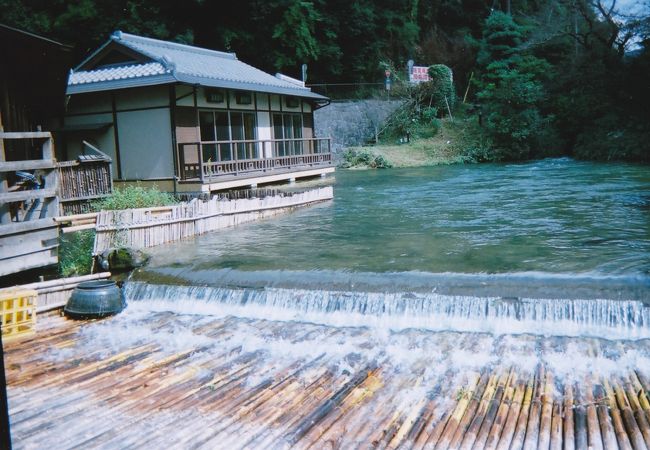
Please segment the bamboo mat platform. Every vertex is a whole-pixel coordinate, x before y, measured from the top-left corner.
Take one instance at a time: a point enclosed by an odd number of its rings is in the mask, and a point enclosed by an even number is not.
[[[5,361],[14,448],[101,448],[264,449],[268,448],[331,449],[336,448],[475,449],[647,449],[650,445],[650,408],[647,366],[650,344],[646,341],[609,341],[594,339],[495,336],[457,333],[430,333],[412,330],[395,333],[357,328],[335,328],[311,324],[197,316],[129,309],[117,317],[93,322],[77,322],[49,316],[39,322],[37,335],[5,345]],[[606,368],[606,374],[595,374],[597,367]]]

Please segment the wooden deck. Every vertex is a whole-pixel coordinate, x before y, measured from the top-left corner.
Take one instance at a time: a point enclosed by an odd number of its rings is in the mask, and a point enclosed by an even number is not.
[[[186,315],[151,311],[133,305],[117,317],[95,322],[76,322],[57,317],[40,317],[37,336],[5,345],[5,360],[14,448],[204,448],[209,449],[322,448],[449,448],[548,449],[625,448],[644,449],[650,445],[648,375],[628,361],[646,361],[650,343],[527,336],[518,337],[415,331],[393,333],[365,329],[335,328],[311,324]],[[594,367],[610,368],[603,376],[592,372]]]

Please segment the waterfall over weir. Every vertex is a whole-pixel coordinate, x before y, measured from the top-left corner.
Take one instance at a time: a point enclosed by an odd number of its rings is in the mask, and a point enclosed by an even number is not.
[[[509,334],[531,334],[553,336],[580,336],[613,339],[641,339],[650,337],[650,308],[637,300],[527,298],[439,294],[435,292],[375,292],[304,289],[275,287],[257,288],[164,285],[132,281],[126,284],[127,299],[132,302],[137,301],[154,311],[168,310],[181,313],[316,323],[339,327],[376,327],[394,330],[421,329],[436,331],[453,331],[491,333],[496,335]]]

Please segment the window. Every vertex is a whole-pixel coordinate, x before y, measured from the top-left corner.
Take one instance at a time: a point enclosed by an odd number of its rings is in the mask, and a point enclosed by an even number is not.
[[[252,93],[248,92],[239,91],[235,93],[235,95],[236,103],[242,105],[248,105],[252,104]]]
[[[254,142],[256,134],[255,114],[248,112],[208,111],[199,111],[201,141],[203,142],[203,160],[212,162],[259,158],[258,144]]]
[[[290,97],[285,97],[285,105],[290,108],[295,108],[299,107],[300,103],[299,99],[296,97],[288,96]]]
[[[225,99],[225,96],[223,91],[215,89],[206,89],[205,92],[206,102],[211,103],[223,103]]]
[[[275,148],[276,156],[284,156],[299,155],[304,153],[303,142],[299,139],[302,139],[302,114],[289,114],[273,113],[273,123],[274,137],[276,140]]]

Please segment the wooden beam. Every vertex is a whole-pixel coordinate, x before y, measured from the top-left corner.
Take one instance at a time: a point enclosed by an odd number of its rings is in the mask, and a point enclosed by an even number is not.
[[[56,191],[55,187],[50,189],[41,189],[24,191],[20,191],[5,193],[0,194],[0,203],[6,203],[24,201],[36,199],[40,199],[47,198],[56,197]]]
[[[46,219],[41,219],[24,222],[14,222],[7,224],[2,224],[0,227],[0,237],[23,232],[36,230],[40,229],[56,227],[57,225],[52,218],[44,218]]]
[[[52,137],[51,132],[44,132],[0,132],[0,139],[24,139],[47,138],[51,139]]]
[[[22,170],[51,169],[57,166],[52,160],[24,160],[22,161],[0,161],[0,172],[10,172]]]

